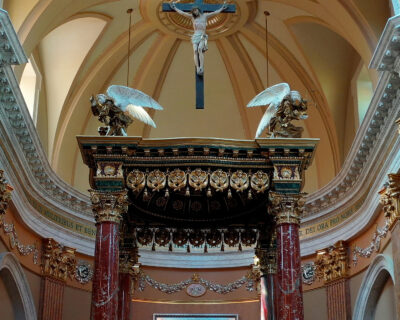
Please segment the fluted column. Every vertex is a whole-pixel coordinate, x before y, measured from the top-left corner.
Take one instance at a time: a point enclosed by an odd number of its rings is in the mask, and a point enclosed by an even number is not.
[[[91,317],[92,320],[106,320],[117,319],[118,305],[118,293],[119,281],[118,277],[119,263],[119,225],[122,214],[126,212],[128,208],[127,193],[125,190],[117,192],[102,192],[91,190],[91,197],[96,223],[97,230],[95,248],[95,258],[93,284],[92,294]]]
[[[317,252],[317,257],[315,262],[317,278],[323,280],[326,288],[327,298],[328,320],[351,320],[350,290],[347,278],[348,264],[348,249],[346,243],[343,241],[338,241],[332,246],[326,249]]]
[[[39,320],[61,320],[63,312],[63,298],[65,285],[67,278],[73,278],[76,266],[75,249],[68,247],[62,246],[54,240],[49,238],[43,240],[42,271],[42,276],[39,315]]]
[[[271,207],[270,208],[271,213],[275,215],[276,219],[277,253],[277,290],[276,292],[277,308],[276,312],[278,320],[304,320],[302,289],[301,266],[299,231],[300,217],[303,210],[304,202],[304,198],[300,195],[281,194],[274,192],[270,192]]]

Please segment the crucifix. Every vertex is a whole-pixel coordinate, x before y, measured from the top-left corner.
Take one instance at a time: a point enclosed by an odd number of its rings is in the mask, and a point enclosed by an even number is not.
[[[208,40],[208,36],[206,32],[207,19],[220,13],[236,13],[236,6],[226,4],[226,0],[222,5],[218,4],[207,4],[202,1],[204,0],[196,0],[192,3],[176,3],[172,1],[168,3],[163,3],[162,8],[163,12],[176,12],[191,19],[193,24],[194,33],[191,39],[194,52],[194,58],[196,69],[195,75],[196,83],[196,109],[204,109],[204,52],[208,50],[207,42]]]

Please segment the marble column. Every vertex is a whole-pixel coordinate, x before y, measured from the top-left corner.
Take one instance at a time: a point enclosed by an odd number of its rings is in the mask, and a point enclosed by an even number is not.
[[[276,312],[278,320],[304,320],[302,288],[301,265],[299,231],[300,218],[304,205],[304,198],[300,195],[289,195],[270,192],[271,210],[276,217],[277,253],[277,290],[276,292],[277,308]]]
[[[67,247],[61,245],[51,238],[43,239],[42,272],[42,277],[40,299],[39,314],[38,318],[41,320],[61,320],[63,312],[63,300],[65,284],[67,279],[68,278],[72,279],[75,272],[76,263],[75,254],[75,249]]]
[[[91,196],[92,206],[95,217],[97,229],[95,247],[95,258],[92,295],[91,316],[91,320],[106,320],[117,319],[118,309],[118,293],[119,281],[118,277],[119,263],[119,224],[123,213],[127,212],[128,206],[127,193],[125,190],[118,192],[103,192],[91,190]]]
[[[118,308],[118,320],[129,320],[131,300],[131,295],[132,277],[130,273],[128,272],[120,272],[119,275],[119,285]]]

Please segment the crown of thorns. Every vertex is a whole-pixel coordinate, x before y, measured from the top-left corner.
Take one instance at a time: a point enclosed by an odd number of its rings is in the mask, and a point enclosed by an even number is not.
[[[203,13],[202,9],[198,6],[193,6],[191,10],[191,13],[193,13],[195,9],[198,9],[200,13]]]

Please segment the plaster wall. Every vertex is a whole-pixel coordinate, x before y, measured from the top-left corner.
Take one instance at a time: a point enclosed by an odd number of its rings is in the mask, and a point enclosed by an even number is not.
[[[90,310],[91,296],[91,292],[86,291],[67,286],[66,285],[64,292],[63,318],[63,320],[86,320],[90,318]]]
[[[12,300],[9,293],[7,289],[7,286],[4,280],[5,272],[7,272],[8,271],[4,270],[0,272],[0,315],[1,319],[14,319],[14,313]]]
[[[375,311],[375,315],[374,320],[390,320],[396,318],[395,300],[394,291],[394,286],[393,282],[389,276],[388,280],[383,288],[380,296],[376,305]]]
[[[323,287],[318,289],[308,291],[303,293],[304,305],[304,312],[305,320],[312,320],[316,319],[321,320],[328,320],[327,311],[327,300],[326,289]]]
[[[351,314],[355,313],[354,312],[354,308],[358,293],[361,286],[362,281],[365,274],[365,271],[354,276],[349,279],[350,294],[351,306]]]

